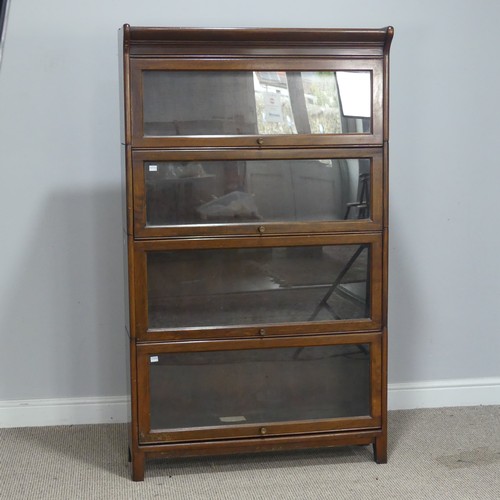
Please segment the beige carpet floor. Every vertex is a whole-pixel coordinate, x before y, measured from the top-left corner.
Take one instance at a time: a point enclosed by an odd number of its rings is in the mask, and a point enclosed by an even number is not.
[[[371,447],[360,447],[272,454],[156,461],[147,462],[145,482],[137,483],[131,482],[127,460],[126,426],[122,424],[8,429],[0,429],[0,499],[5,500],[28,499],[208,499],[244,500],[297,499],[303,500],[340,499],[467,499],[500,500],[500,406],[488,406],[390,412],[389,463],[385,466],[372,462]]]

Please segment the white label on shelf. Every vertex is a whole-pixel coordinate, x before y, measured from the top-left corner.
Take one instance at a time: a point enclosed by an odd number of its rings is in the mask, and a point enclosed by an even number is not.
[[[264,104],[265,120],[270,123],[282,123],[284,120],[281,104],[281,97],[278,93],[266,92],[264,95]]]
[[[158,166],[156,165],[149,165],[149,172],[157,172],[158,168]]]
[[[150,362],[153,363],[157,363],[159,361],[159,357],[157,356],[151,356],[150,358]]]
[[[228,423],[243,422],[247,420],[246,419],[244,416],[228,416],[226,417],[219,417],[219,419],[221,422]]]

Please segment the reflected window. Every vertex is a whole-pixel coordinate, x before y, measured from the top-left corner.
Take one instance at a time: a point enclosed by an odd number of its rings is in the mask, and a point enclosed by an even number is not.
[[[332,245],[305,247],[284,247],[262,248],[147,252],[148,322],[150,329],[283,323],[361,319],[370,317],[370,245]]]
[[[371,215],[370,208],[370,184],[371,160],[366,158],[347,158],[342,159],[236,160],[188,162],[145,162],[144,167],[146,194],[146,220],[148,226],[157,226],[183,224],[306,221],[330,221],[350,219],[369,219]]]
[[[148,136],[203,135],[248,135],[365,133],[371,131],[371,73],[367,71],[312,71],[306,72],[286,71],[208,71],[204,72],[186,71],[145,71],[143,83],[144,105],[144,133]]]
[[[230,426],[276,422],[305,421],[362,416],[370,415],[370,344],[341,345],[203,352],[168,353],[150,357],[149,367],[150,423],[153,430]]]
[[[371,85],[369,72],[338,72],[336,73],[343,115],[353,117],[367,118],[371,117]]]

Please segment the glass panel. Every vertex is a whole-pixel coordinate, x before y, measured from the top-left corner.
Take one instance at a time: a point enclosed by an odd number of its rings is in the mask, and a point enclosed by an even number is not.
[[[301,160],[251,160],[188,162],[145,162],[145,173],[147,225],[152,226],[214,222],[219,223],[231,223],[265,221],[329,221],[347,219],[366,219],[370,217],[370,159],[305,159]]]
[[[150,366],[151,430],[168,429],[325,419],[344,417],[365,416],[370,414],[370,344],[282,348],[211,352],[171,353],[150,357]]]
[[[270,71],[143,71],[143,96],[144,136],[211,135],[330,134],[370,133],[371,128],[371,72],[318,71],[314,72]]]
[[[147,258],[149,328],[171,328],[301,322],[364,318],[369,317],[369,245],[331,245],[311,247],[287,247],[248,249],[193,250],[148,253]]]

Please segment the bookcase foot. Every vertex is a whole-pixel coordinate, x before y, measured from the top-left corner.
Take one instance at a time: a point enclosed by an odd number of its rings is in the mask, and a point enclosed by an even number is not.
[[[376,438],[373,444],[374,460],[379,464],[383,464],[387,463],[387,439],[385,435],[380,437]]]
[[[137,452],[132,455],[132,481],[144,481],[145,459],[145,453]]]

